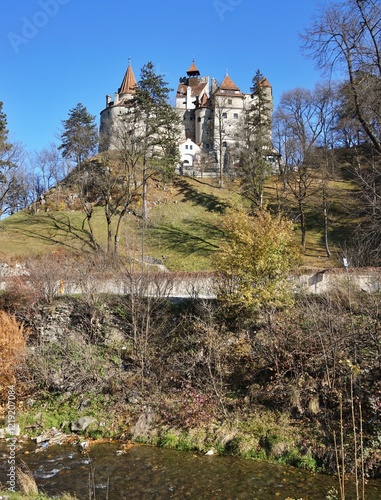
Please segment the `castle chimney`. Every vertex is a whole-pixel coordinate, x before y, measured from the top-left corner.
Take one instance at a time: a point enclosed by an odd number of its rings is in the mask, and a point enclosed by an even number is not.
[[[119,94],[116,92],[114,95],[114,105],[117,105],[119,102]]]
[[[112,99],[110,95],[106,95],[106,106],[107,108],[110,104],[111,100]]]

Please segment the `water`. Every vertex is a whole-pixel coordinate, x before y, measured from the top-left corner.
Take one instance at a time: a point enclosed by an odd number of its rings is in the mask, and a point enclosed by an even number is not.
[[[195,454],[142,446],[134,446],[121,456],[116,453],[120,446],[116,444],[99,444],[93,446],[88,453],[82,453],[77,446],[59,446],[49,447],[39,453],[25,454],[23,449],[18,452],[18,458],[23,460],[32,470],[39,488],[46,493],[53,496],[65,492],[75,494],[79,500],[89,499],[89,490],[95,490],[95,500],[152,499],[178,499],[182,498],[215,500],[220,499],[236,499],[267,500],[293,498],[307,500],[324,500],[331,486],[337,487],[336,478],[308,473],[298,469],[228,457],[195,455]],[[367,500],[379,500],[381,496],[381,482],[372,481],[367,484],[366,495]],[[0,482],[6,483],[6,471],[3,466],[0,471]],[[348,485],[347,500],[355,498],[354,489]],[[5,463],[4,445],[0,450],[0,455]]]

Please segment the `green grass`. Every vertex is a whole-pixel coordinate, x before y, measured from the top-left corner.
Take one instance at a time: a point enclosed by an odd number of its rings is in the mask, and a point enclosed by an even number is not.
[[[160,191],[152,187],[149,192],[149,214],[145,234],[145,256],[161,259],[165,254],[165,263],[170,270],[195,271],[210,269],[210,255],[216,250],[223,235],[219,227],[221,217],[228,205],[239,200],[239,196],[228,189],[221,189],[209,183],[190,179],[182,179],[167,191]],[[79,211],[55,211],[45,212],[41,211],[36,214],[20,212],[0,222],[0,250],[4,259],[10,260],[54,252],[63,248],[69,251],[77,251],[90,250],[88,227],[83,213]],[[142,228],[141,219],[128,214],[124,219],[120,235],[120,253],[140,259],[142,242]],[[95,207],[92,222],[96,239],[102,248],[106,248],[106,225],[103,207]]]
[[[162,261],[170,271],[193,271],[212,270],[211,257],[218,248],[222,238],[221,219],[227,207],[233,204],[248,204],[238,195],[239,187],[236,182],[227,181],[223,189],[219,188],[214,180],[180,177],[171,185],[149,185],[149,211],[144,240],[145,255]],[[0,222],[0,252],[3,260],[15,260],[65,249],[69,252],[92,250],[89,241],[89,229],[82,211],[54,211],[44,212],[41,206],[39,214],[20,212]],[[358,221],[355,216],[357,207],[355,185],[349,181],[338,178],[330,181],[329,190],[330,244],[333,257],[339,254],[341,244],[345,242]],[[310,196],[307,201],[307,243],[304,264],[309,266],[334,265],[335,257],[329,264],[326,260],[323,235],[323,221],[320,195],[316,193]],[[124,218],[120,235],[120,253],[140,261],[142,248],[142,224],[140,218],[130,214]],[[282,186],[274,176],[266,187],[265,198],[272,210],[280,207],[290,217],[298,216],[295,201],[289,193],[279,195]],[[106,248],[106,226],[103,207],[95,207],[92,222],[96,239],[102,248]],[[300,241],[300,231],[296,223],[295,238]]]
[[[78,211],[66,212],[43,212],[35,214],[31,214],[24,211],[16,214],[2,221],[0,225],[0,230],[1,252],[5,255],[16,257],[22,257],[38,255],[55,251],[59,248],[65,247],[69,250],[90,250],[86,223],[83,229],[83,223],[85,218],[84,214]],[[103,245],[105,244],[105,226],[102,207],[95,208],[94,221],[97,235]]]

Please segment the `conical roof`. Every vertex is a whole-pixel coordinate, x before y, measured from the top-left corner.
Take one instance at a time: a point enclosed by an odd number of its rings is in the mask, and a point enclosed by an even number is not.
[[[123,80],[118,92],[120,94],[133,94],[135,91],[136,84],[136,80],[134,74],[131,64],[130,63],[127,69]]]
[[[194,61],[193,61],[191,66],[190,67],[187,71],[188,76],[190,74],[195,74],[200,75],[200,73],[197,67],[196,66]]]
[[[227,73],[220,87],[221,90],[240,91],[239,86],[238,88]]]
[[[260,86],[265,87],[272,87],[270,83],[267,79],[266,77],[263,77],[260,82]]]

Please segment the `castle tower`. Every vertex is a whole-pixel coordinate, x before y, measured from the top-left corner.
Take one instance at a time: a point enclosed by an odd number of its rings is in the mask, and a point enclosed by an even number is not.
[[[192,87],[192,86],[196,86],[199,82],[200,73],[196,66],[194,60],[191,65],[187,72],[188,80],[188,85]]]
[[[179,83],[176,95],[176,109],[182,121],[182,135],[181,140],[191,139],[192,141],[196,141],[195,110],[199,107],[201,100],[209,97],[209,77],[201,77],[198,69],[194,61],[186,72],[187,76],[179,79]]]
[[[237,139],[237,133],[239,122],[243,115],[245,107],[245,96],[227,73],[222,82],[212,94],[214,121],[214,147],[216,151],[220,151],[220,146],[219,142],[223,142],[223,147],[227,147],[228,144],[233,144]]]
[[[101,111],[100,116],[100,151],[109,149],[113,149],[116,147],[112,140],[113,138],[113,132],[117,129],[124,114],[127,112],[127,108],[131,103],[130,101],[134,98],[135,90],[137,84],[130,59],[121,85],[118,90],[114,95],[114,101],[108,94],[106,97],[106,108]]]

